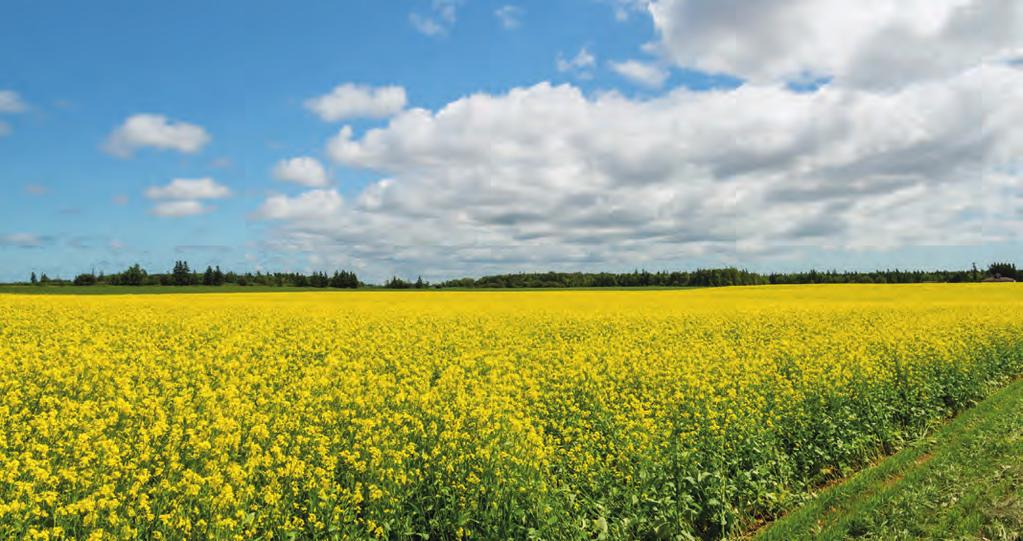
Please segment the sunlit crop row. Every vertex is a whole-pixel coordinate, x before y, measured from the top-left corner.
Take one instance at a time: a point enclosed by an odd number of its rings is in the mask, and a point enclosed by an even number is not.
[[[966,406],[1023,369],[1023,287],[991,285],[769,287],[687,291],[585,292],[354,292],[116,296],[0,296],[0,538],[308,538],[551,539],[715,537],[744,528],[800,501],[809,490],[920,434],[927,424]]]

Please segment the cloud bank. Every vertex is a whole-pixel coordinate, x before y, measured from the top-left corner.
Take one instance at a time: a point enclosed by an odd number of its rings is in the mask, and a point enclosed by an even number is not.
[[[681,67],[734,75],[754,82],[829,77],[842,84],[870,88],[889,89],[919,81],[954,76],[983,62],[1006,60],[1023,51],[1023,4],[1013,0],[862,0],[855,2],[838,0],[652,0],[648,7],[660,39],[661,52]]]
[[[495,270],[640,265],[658,268],[697,258],[733,261],[795,253],[804,248],[857,251],[891,249],[909,245],[962,245],[1019,240],[1021,221],[1019,158],[1023,151],[1023,71],[1010,65],[982,63],[946,79],[926,78],[888,92],[831,84],[815,92],[794,92],[783,83],[749,83],[734,89],[699,92],[677,89],[652,99],[632,99],[613,92],[588,96],[572,85],[539,84],[497,95],[478,94],[459,99],[436,111],[413,109],[397,114],[387,125],[358,135],[347,126],[328,142],[327,153],[337,165],[377,172],[382,178],[348,201],[334,191],[315,190],[294,197],[274,196],[267,200],[258,215],[279,225],[269,243],[274,249],[336,254],[350,260],[444,273]]]

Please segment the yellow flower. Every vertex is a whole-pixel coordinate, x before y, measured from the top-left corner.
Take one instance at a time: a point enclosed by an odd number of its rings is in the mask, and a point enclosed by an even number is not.
[[[767,499],[784,506],[802,498],[797,490],[871,456],[879,445],[898,441],[909,427],[942,417],[989,392],[994,382],[1023,373],[1023,321],[1004,315],[1022,313],[1023,288],[933,284],[914,286],[786,286],[677,291],[441,292],[360,292],[99,296],[0,296],[0,490],[0,538],[136,538],[380,538],[429,531],[441,538],[578,538],[580,524],[598,527],[583,535],[600,535],[612,516],[635,524],[686,489],[684,501],[719,502],[713,516],[734,525]],[[679,521],[694,528],[700,512]]]

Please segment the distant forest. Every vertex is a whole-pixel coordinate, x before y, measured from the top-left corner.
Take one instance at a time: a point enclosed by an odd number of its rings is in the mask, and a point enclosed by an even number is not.
[[[338,270],[330,274],[325,272],[303,273],[222,272],[220,268],[209,266],[202,272],[193,271],[186,261],[177,261],[169,273],[149,273],[137,264],[119,273],[107,274],[86,273],[77,275],[72,281],[32,273],[28,283],[35,285],[93,286],[98,285],[139,286],[219,286],[223,285],[248,286],[351,289],[361,288],[408,289],[428,289],[606,288],[659,287],[716,287],[750,285],[863,283],[892,284],[897,283],[1011,281],[1023,279],[1023,274],[1013,263],[993,263],[985,270],[980,270],[974,265],[970,270],[888,270],[868,272],[810,271],[806,272],[762,274],[733,268],[651,272],[639,270],[628,273],[570,273],[558,272],[506,274],[450,280],[432,284],[419,278],[415,282],[394,277],[380,285],[368,284],[360,281],[354,272]]]
[[[341,288],[352,289],[364,286],[353,271],[335,271],[331,276],[324,272],[317,272],[307,275],[299,273],[247,273],[224,272],[218,267],[208,266],[204,272],[194,272],[186,261],[177,261],[169,273],[150,273],[137,264],[119,273],[105,274],[84,273],[78,275],[72,280],[53,279],[44,274],[38,276],[33,272],[30,277],[30,285],[60,285],[83,286],[108,285],[123,286],[219,286],[225,285],[248,286],[283,287]]]

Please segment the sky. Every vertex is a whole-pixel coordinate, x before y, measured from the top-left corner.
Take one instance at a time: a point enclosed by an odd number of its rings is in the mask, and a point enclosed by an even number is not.
[[[7,0],[0,13],[0,281],[25,280],[31,271],[69,278],[80,272],[115,272],[137,262],[152,272],[167,272],[178,259],[240,271],[355,270],[363,280],[420,276],[432,280],[506,272],[561,270],[677,270],[733,265],[765,272],[809,269],[962,268],[1003,260],[1023,262],[1023,3],[1012,0],[551,0],[540,1],[418,0],[383,2],[301,1],[53,2]]]

